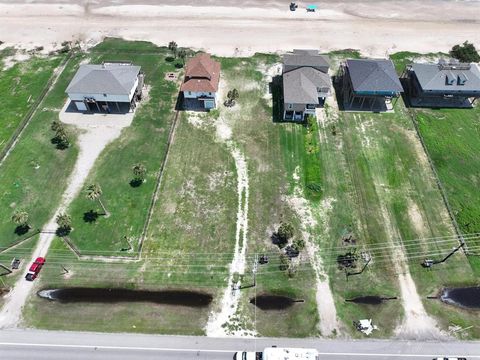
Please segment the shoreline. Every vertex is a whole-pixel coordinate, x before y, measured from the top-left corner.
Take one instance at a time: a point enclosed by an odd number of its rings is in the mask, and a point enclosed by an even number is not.
[[[107,37],[119,37],[129,40],[141,40],[150,41],[158,45],[164,45],[173,40],[180,46],[207,51],[220,56],[249,56],[256,52],[271,52],[288,51],[294,48],[319,48],[323,51],[346,49],[360,49],[364,56],[381,56],[398,51],[412,51],[421,53],[446,52],[454,45],[468,40],[478,46],[480,42],[480,33],[476,30],[480,24],[480,2],[459,2],[446,0],[408,1],[363,0],[357,3],[331,0],[320,4],[318,12],[308,13],[302,9],[291,13],[284,1],[270,1],[271,8],[267,8],[258,0],[244,1],[236,6],[229,6],[230,1],[211,0],[201,6],[192,6],[193,0],[181,0],[179,5],[164,5],[172,1],[166,0],[159,5],[149,5],[149,0],[133,0],[130,5],[123,5],[124,1],[106,0],[94,5],[84,1],[61,3],[56,0],[33,3],[27,0],[14,0],[14,4],[0,2],[0,38],[4,43],[1,48],[9,46],[27,50],[40,46],[44,47],[46,52],[59,48],[62,41],[79,41],[84,48],[90,47]]]

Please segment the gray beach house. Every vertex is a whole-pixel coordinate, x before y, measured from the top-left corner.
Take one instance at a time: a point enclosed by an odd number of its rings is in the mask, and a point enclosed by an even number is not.
[[[283,108],[284,110],[283,119],[293,121],[304,121],[306,115],[311,115],[315,116],[315,109],[323,104],[325,98],[331,94],[331,80],[328,71],[330,66],[328,57],[319,54],[317,50],[301,50],[297,49],[291,53],[283,55],[283,69],[282,73],[283,83]]]
[[[341,74],[343,81],[342,86],[344,109],[352,111],[373,111],[377,112],[391,110],[393,107],[392,100],[400,95],[403,89],[392,61],[388,59],[348,59],[341,67]]]
[[[455,107],[459,108],[468,107],[472,107],[476,99],[480,97],[480,72],[479,67],[475,64],[467,64],[442,60],[438,64],[432,63],[414,63],[407,66],[405,73],[407,88],[407,93],[410,105],[414,107],[429,107],[433,108],[448,107]]]

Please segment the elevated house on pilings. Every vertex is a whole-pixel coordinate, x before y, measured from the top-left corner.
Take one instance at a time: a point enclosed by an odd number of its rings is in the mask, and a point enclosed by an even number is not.
[[[184,110],[193,110],[208,111],[217,107],[219,83],[221,67],[220,63],[211,58],[210,54],[201,53],[187,61],[184,81],[181,87],[182,105]]]
[[[108,62],[101,64],[85,64],[81,65],[66,90],[71,103],[67,110],[85,112],[90,113],[94,112],[115,113],[126,113],[134,109],[137,101],[141,99],[144,82],[144,74],[140,72],[141,68],[130,63]]]
[[[410,106],[415,107],[444,108],[470,108],[480,96],[480,72],[479,67],[475,64],[467,64],[442,60],[438,64],[432,63],[414,63],[407,66],[402,76],[405,80],[405,87],[407,97]]]
[[[388,59],[349,59],[340,66],[340,75],[342,79],[342,90],[344,106],[344,110],[351,111],[367,111],[382,112],[392,110],[394,105],[394,100],[398,98],[403,89],[392,61]]]
[[[316,112],[316,108],[322,106],[326,97],[331,95],[331,79],[328,72],[330,66],[328,56],[320,55],[317,50],[299,50],[297,49],[291,53],[283,55],[283,69],[282,73],[283,89],[283,119],[289,121],[304,121],[307,115],[315,116]]]

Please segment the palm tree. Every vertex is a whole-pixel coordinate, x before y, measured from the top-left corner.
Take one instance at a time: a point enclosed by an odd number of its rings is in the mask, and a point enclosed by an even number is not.
[[[136,163],[132,168],[133,173],[136,179],[143,181],[145,177],[147,171],[146,166],[141,163]]]
[[[178,45],[177,44],[175,41],[170,41],[168,45],[168,49],[171,50],[174,56],[174,58],[176,58]]]
[[[183,49],[181,49],[178,54],[179,58],[182,59],[183,64],[185,67],[185,59],[187,55],[186,51]]]
[[[63,229],[71,229],[72,224],[72,220],[70,216],[68,214],[64,213],[59,213],[56,218],[56,222],[59,227]]]
[[[53,122],[52,120],[51,129],[52,131],[56,132],[60,129],[63,129],[63,125],[58,120],[54,120]]]
[[[13,213],[12,218],[11,218],[14,223],[20,227],[27,228],[29,228],[29,226],[28,222],[29,216],[27,212],[22,210],[18,210]]]
[[[105,207],[100,198],[102,194],[102,190],[99,184],[90,184],[86,189],[86,196],[88,199],[93,201],[98,200],[104,212],[104,215],[108,218],[109,214]]]

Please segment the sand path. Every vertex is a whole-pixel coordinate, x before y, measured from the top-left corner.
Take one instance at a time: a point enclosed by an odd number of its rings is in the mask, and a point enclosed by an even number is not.
[[[249,189],[248,174],[248,168],[245,156],[235,145],[231,138],[232,132],[230,127],[220,119],[216,123],[216,130],[219,140],[225,142],[234,160],[237,173],[237,190],[238,202],[236,228],[235,238],[234,257],[230,265],[228,281],[220,302],[220,310],[217,312],[212,312],[206,326],[206,332],[207,336],[215,337],[236,336],[243,336],[245,333],[244,329],[234,331],[221,326],[232,322],[237,311],[241,294],[240,288],[241,284],[241,278],[234,279],[235,274],[244,274],[246,265],[246,258],[248,223]]]
[[[46,257],[49,248],[55,236],[56,224],[56,218],[58,214],[65,211],[73,200],[81,190],[87,177],[97,158],[108,143],[120,136],[122,129],[130,125],[133,119],[133,113],[122,115],[107,115],[97,114],[86,117],[76,113],[65,113],[66,105],[60,114],[60,120],[65,123],[73,125],[80,129],[81,133],[78,137],[76,145],[79,149],[78,157],[73,171],[69,178],[68,185],[62,197],[61,204],[53,216],[43,228],[47,232],[41,234],[31,258],[30,263],[40,256]],[[9,328],[18,326],[21,319],[22,309],[35,283],[27,281],[22,276],[17,282],[12,290],[5,298],[5,303],[0,314],[0,328]]]

